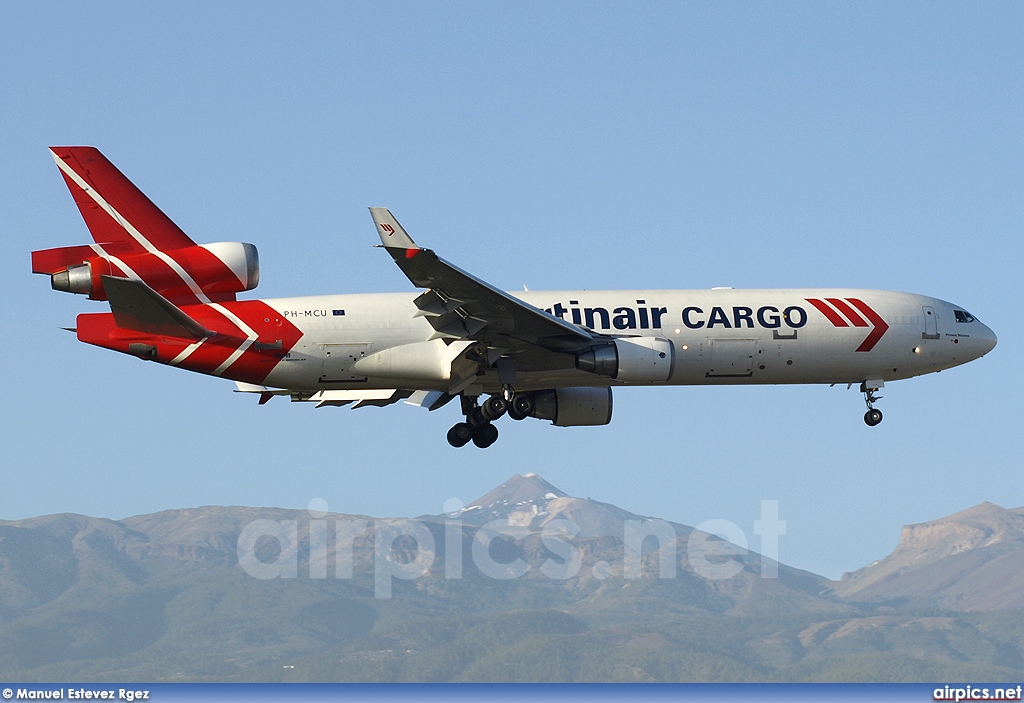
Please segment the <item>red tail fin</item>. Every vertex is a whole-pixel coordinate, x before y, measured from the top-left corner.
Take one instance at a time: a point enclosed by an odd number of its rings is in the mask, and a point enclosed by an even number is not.
[[[85,294],[94,299],[106,299],[103,276],[140,280],[176,305],[234,301],[236,293],[256,287],[259,276],[258,255],[254,246],[236,242],[197,245],[94,147],[51,147],[51,152],[96,243],[91,245],[43,250],[32,252],[33,272],[50,274],[53,287],[58,290]]]
[[[128,242],[136,252],[159,250],[164,251],[194,246],[194,242],[126,177],[94,147],[79,146],[51,147],[51,152],[96,243]]]

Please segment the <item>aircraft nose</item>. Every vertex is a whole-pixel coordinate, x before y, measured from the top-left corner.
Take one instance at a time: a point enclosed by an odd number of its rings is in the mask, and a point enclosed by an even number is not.
[[[989,352],[997,345],[997,338],[994,332],[987,325],[981,324],[982,332],[979,336],[979,340],[981,344],[981,355],[987,354]]]

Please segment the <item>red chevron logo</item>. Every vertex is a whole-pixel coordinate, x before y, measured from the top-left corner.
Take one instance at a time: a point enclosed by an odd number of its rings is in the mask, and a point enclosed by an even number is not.
[[[818,310],[836,327],[872,327],[871,331],[856,350],[858,352],[870,352],[890,327],[882,317],[862,300],[855,298],[842,299],[838,298],[812,299],[805,299]]]

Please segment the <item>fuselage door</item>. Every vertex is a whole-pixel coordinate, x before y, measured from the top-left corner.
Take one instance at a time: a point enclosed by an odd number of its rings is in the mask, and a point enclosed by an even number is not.
[[[710,377],[748,377],[752,375],[753,359],[756,353],[757,339],[711,339],[710,344],[710,367],[705,376]]]
[[[932,306],[923,306],[924,330],[922,336],[925,339],[938,339],[939,335],[937,329],[937,319],[934,310]]]
[[[356,360],[365,356],[369,351],[370,344],[320,344],[323,363],[320,379],[321,383],[341,382],[357,380],[365,380],[365,376],[355,375],[351,372],[351,366]]]

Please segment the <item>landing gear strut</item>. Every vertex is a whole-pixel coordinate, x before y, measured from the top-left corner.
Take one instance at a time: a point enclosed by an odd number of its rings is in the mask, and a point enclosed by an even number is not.
[[[875,392],[879,390],[883,385],[881,381],[866,381],[861,383],[860,391],[864,394],[866,404],[868,409],[864,416],[864,420],[867,425],[871,427],[877,426],[882,420],[883,416],[881,411],[873,407],[873,403],[880,399],[882,396],[876,396]]]

